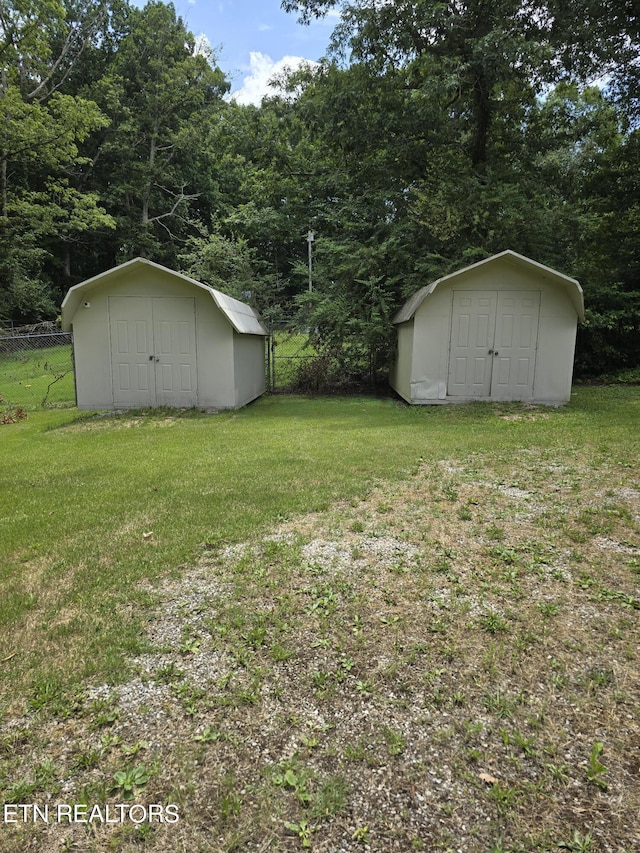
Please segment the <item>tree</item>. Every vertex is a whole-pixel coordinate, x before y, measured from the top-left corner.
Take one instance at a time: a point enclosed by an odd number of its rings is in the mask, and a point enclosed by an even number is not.
[[[103,190],[106,204],[117,220],[118,259],[152,255],[166,262],[174,262],[176,254],[172,244],[194,234],[193,204],[199,197],[199,190],[189,179],[190,145],[194,142],[188,126],[203,112],[220,109],[222,95],[229,89],[221,71],[212,65],[212,58],[199,52],[192,34],[187,31],[171,3],[151,2],[141,10],[131,10],[129,31],[120,43],[108,72],[94,87],[95,96],[111,119],[111,125],[94,156],[96,163],[94,179]]]
[[[105,118],[93,102],[63,93],[60,89],[89,32],[94,26],[98,4],[85,4],[75,11],[84,16],[68,20],[64,4],[53,0],[20,0],[14,3],[0,2],[0,196],[0,245],[3,260],[0,266],[0,314],[22,322],[54,315],[56,294],[45,271],[52,241],[70,242],[80,233],[94,227],[112,227],[113,223],[100,206],[96,193],[84,194],[73,187],[73,174],[84,166],[78,146],[93,132],[105,124]]]
[[[521,3],[508,0],[397,0],[284,0],[283,7],[307,21],[332,9],[341,11],[331,48],[337,59],[349,53],[350,66],[318,77],[317,84],[310,83],[299,103],[313,102],[324,130],[313,125],[331,162],[343,164],[342,192],[360,199],[347,230],[351,236],[360,222],[360,283],[365,265],[375,281],[382,247],[388,260],[380,281],[386,293],[410,293],[435,277],[509,247],[581,278],[587,297],[588,322],[579,337],[579,365],[582,370],[604,369],[598,351],[615,367],[638,363],[638,264],[636,215],[637,129],[640,40],[637,8],[626,0],[580,0]],[[340,286],[346,295],[358,294],[361,284],[344,278]],[[372,201],[381,201],[375,217]]]

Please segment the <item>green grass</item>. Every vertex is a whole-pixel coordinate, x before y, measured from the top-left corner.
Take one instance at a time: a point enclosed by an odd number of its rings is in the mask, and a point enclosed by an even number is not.
[[[18,644],[31,648],[28,657],[18,656],[1,672],[5,695],[24,702],[35,685],[51,677],[63,684],[81,683],[86,677],[117,678],[126,655],[140,646],[140,612],[130,611],[145,598],[135,586],[141,579],[158,577],[194,560],[206,543],[235,542],[267,529],[283,518],[324,508],[338,498],[362,496],[375,481],[398,479],[422,459],[463,458],[474,452],[493,451],[503,459],[520,447],[562,447],[568,459],[578,450],[628,459],[634,446],[637,459],[640,392],[632,388],[584,388],[575,393],[572,404],[565,409],[529,410],[519,406],[477,405],[413,408],[388,399],[265,398],[241,411],[214,416],[159,411],[108,417],[90,417],[69,409],[33,413],[28,420],[1,427],[3,453],[0,462],[0,590],[3,603],[0,620],[6,654],[13,652],[15,632],[27,631]]]
[[[501,848],[545,852],[592,828],[591,812],[606,822],[612,848],[622,851],[630,838],[628,815],[637,814],[630,714],[637,683],[638,460],[640,456],[640,388],[578,388],[569,406],[557,409],[510,404],[412,408],[390,399],[267,397],[240,411],[217,415],[161,410],[104,416],[63,409],[41,411],[0,428],[0,793],[8,803],[66,799],[59,780],[71,780],[76,801],[95,803],[115,797],[179,803],[184,820],[156,840],[125,826],[96,838],[93,850],[207,849],[202,833],[221,839],[221,851],[274,839],[274,850],[330,844],[354,851],[367,838],[373,849],[448,849],[465,826],[478,835],[459,842],[472,853]],[[392,812],[403,819],[392,827],[390,812],[370,799],[383,769],[392,767],[397,791],[430,791],[444,777],[453,794],[441,802],[429,795],[427,812],[397,799]],[[7,851],[56,846],[43,827],[17,827]],[[88,692],[107,682],[138,698],[134,710],[110,687]],[[159,725],[144,710],[148,700],[168,714]],[[60,829],[59,849],[72,849],[74,836]],[[151,700],[144,691],[155,686],[168,692]],[[581,818],[565,818],[578,801]],[[440,828],[429,831],[432,812]]]
[[[29,410],[40,408],[45,401],[47,405],[75,405],[75,391],[72,364],[72,349],[69,343],[65,345],[24,351],[9,355],[0,353],[0,411],[10,406],[19,406]]]
[[[294,388],[301,368],[312,358],[318,356],[314,346],[310,343],[309,336],[303,333],[287,332],[280,331],[275,333],[273,337],[271,355],[271,375],[270,380],[273,390],[281,391]]]

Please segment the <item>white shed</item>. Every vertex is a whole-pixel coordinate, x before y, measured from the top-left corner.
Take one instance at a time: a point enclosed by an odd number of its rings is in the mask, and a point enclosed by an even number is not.
[[[578,281],[512,251],[508,250],[441,278],[415,293],[393,319],[397,329],[397,359],[390,375],[390,383],[400,396],[412,404],[433,404],[462,401],[527,401],[558,405],[570,399],[577,321],[584,319],[583,293]]]
[[[112,409],[160,406],[217,409],[239,408],[262,394],[265,388],[265,338],[267,331],[253,308],[210,287],[148,260],[136,258],[70,288],[62,304],[62,326],[73,331],[77,406],[82,409]]]

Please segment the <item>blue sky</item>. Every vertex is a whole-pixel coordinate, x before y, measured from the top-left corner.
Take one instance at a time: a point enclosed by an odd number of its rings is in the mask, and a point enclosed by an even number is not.
[[[263,94],[267,93],[267,80],[285,66],[294,67],[303,59],[315,61],[325,54],[332,29],[338,19],[333,15],[307,26],[298,25],[295,14],[287,14],[280,9],[280,0],[173,0],[177,13],[195,36],[205,36],[217,55],[218,63],[232,83],[232,92],[240,102],[259,103]],[[137,7],[145,6],[145,0],[133,0]]]

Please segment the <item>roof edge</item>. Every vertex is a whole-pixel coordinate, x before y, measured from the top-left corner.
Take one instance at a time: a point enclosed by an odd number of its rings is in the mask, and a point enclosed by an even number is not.
[[[142,257],[137,257],[109,269],[73,286],[67,292],[61,305],[62,327],[65,331],[71,330],[72,320],[80,303],[82,292],[86,289],[90,290],[100,282],[122,274],[132,267],[139,266],[147,266],[172,275],[209,293],[219,309],[227,318],[237,333],[243,334],[268,335],[268,331],[262,322],[258,312],[249,305],[184,274]],[[248,321],[243,323],[239,322],[239,317],[246,317]]]
[[[580,284],[577,280],[541,263],[508,249],[470,265],[443,276],[430,284],[420,289],[408,299],[394,317],[393,324],[398,325],[412,319],[418,309],[429,295],[433,293],[440,285],[460,275],[489,263],[503,258],[512,260],[520,264],[537,268],[564,284],[569,289],[569,294],[580,320],[585,321],[583,290]]]

